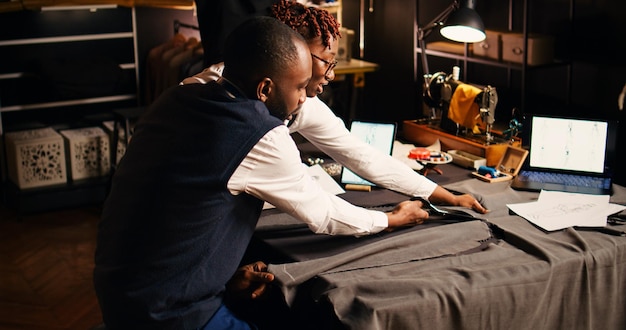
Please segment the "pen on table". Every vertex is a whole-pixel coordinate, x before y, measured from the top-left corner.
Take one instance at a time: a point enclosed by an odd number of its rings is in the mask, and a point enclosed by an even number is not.
[[[607,223],[611,224],[612,225],[617,225],[626,224],[626,219],[610,216],[608,217],[607,218]]]
[[[613,214],[608,216],[607,219],[609,221],[612,223],[622,222],[622,223],[626,222],[626,214],[619,213],[621,214]]]

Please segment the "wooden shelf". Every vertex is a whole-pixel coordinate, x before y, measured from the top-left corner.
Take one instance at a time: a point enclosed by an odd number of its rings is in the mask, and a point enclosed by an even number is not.
[[[415,120],[408,120],[403,122],[403,134],[405,139],[420,146],[428,146],[433,144],[439,139],[442,151],[455,150],[461,150],[477,156],[484,157],[488,166],[495,166],[499,163],[509,146],[522,147],[521,139],[516,137],[509,141],[502,139],[497,143],[481,143],[477,139],[473,140],[462,136],[457,136],[428,125],[419,123]]]

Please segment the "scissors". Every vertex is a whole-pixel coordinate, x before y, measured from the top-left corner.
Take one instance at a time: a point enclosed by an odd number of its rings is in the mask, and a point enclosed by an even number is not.
[[[450,210],[441,208],[434,205],[430,202],[422,197],[414,197],[410,199],[413,201],[417,200],[422,202],[424,210],[431,216],[436,216],[441,217],[441,220],[450,220],[467,221],[471,221],[478,220],[485,221],[486,219],[479,218],[472,215],[466,212],[459,210]]]

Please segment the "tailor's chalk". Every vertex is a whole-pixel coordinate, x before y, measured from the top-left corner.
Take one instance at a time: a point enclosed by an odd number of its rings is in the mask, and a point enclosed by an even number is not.
[[[346,184],[345,187],[346,190],[357,191],[361,191],[370,192],[371,190],[371,186],[367,185],[350,184]]]

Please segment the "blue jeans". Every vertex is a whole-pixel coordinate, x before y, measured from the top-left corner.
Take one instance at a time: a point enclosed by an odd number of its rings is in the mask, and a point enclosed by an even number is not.
[[[221,305],[220,307],[206,325],[201,329],[204,330],[256,330],[257,328],[245,321],[238,318],[224,305]]]

